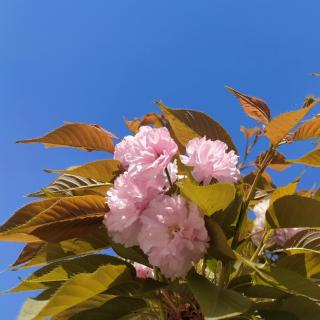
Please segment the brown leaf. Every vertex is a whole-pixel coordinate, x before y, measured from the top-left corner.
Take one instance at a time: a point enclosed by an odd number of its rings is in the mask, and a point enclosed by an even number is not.
[[[33,259],[45,244],[45,242],[40,241],[38,242],[33,242],[29,243],[25,246],[17,259],[12,265],[13,267],[16,266],[17,266]]]
[[[114,152],[114,145],[112,139],[117,138],[115,135],[109,132],[98,125],[91,124],[73,123],[65,123],[64,125],[50,132],[42,137],[33,139],[21,140],[17,141],[17,143],[43,143],[47,147],[70,147],[82,149],[88,151],[100,150],[101,151]]]
[[[150,125],[150,124],[154,126],[155,127],[161,127],[163,126],[161,122],[161,115],[154,113],[148,113],[140,120],[137,118],[134,119],[130,121],[131,120],[125,120],[125,122],[128,127],[132,133],[136,134],[141,126]]]
[[[227,88],[234,96],[238,98],[240,103],[243,108],[244,112],[250,117],[258,121],[266,124],[270,121],[271,117],[270,110],[268,106],[262,99],[245,95],[239,92],[228,86],[227,87]]]
[[[157,104],[163,112],[165,117],[168,121],[176,139],[184,146],[192,139],[198,137],[205,137],[212,140],[220,140],[224,142],[229,146],[229,150],[234,150],[237,154],[237,149],[227,131],[216,121],[211,118],[207,115],[201,112],[193,110],[181,109],[171,109],[166,106],[161,102],[157,102]]]
[[[96,231],[102,225],[102,221],[106,210],[106,206],[104,197],[93,195],[79,196],[63,198],[52,198],[31,203],[16,212],[5,224],[0,227],[0,240],[4,241],[25,242],[33,242],[41,240],[56,242],[84,235],[87,233]]]
[[[283,154],[277,151],[275,151],[268,166],[268,167],[277,171],[282,171],[288,168],[290,165]],[[262,152],[256,159],[255,164],[256,164],[258,168],[261,164],[266,155],[266,152]]]
[[[64,170],[50,170],[46,169],[45,171],[51,173],[69,174],[72,175],[84,177],[90,179],[96,180],[102,182],[111,182],[117,175],[121,173],[121,165],[119,161],[110,159],[104,160],[99,160],[87,163],[83,165],[75,166],[69,168]]]
[[[294,111],[287,112],[282,114],[271,120],[269,124],[265,127],[265,133],[273,145],[277,145],[289,134],[291,130],[295,128],[299,123],[320,100],[316,100],[307,107]]]
[[[319,147],[297,159],[292,160],[288,160],[288,162],[293,163],[301,164],[313,167],[320,167],[320,149]]]
[[[320,138],[320,117],[316,117],[303,123],[297,130],[294,134],[292,138],[294,141],[299,140],[311,139],[316,138]]]
[[[244,134],[245,138],[249,139],[250,138],[257,132],[259,131],[259,128],[255,127],[256,128],[245,128],[245,127],[241,125],[240,127],[240,131]]]

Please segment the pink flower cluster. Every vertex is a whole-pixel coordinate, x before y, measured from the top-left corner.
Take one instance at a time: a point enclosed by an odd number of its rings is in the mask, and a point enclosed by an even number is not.
[[[165,194],[170,188],[170,183],[174,183],[177,178],[177,167],[172,160],[177,153],[178,147],[166,128],[154,128],[143,126],[135,136],[127,136],[116,146],[114,155],[115,159],[119,160],[126,171],[115,180],[114,185],[107,193],[107,199],[109,210],[104,219],[109,234],[115,242],[120,243],[127,247],[138,245],[148,257],[151,265],[158,267],[167,278],[173,278],[185,276],[194,263],[198,262],[206,252],[209,240],[203,216],[197,206],[178,195],[170,196]],[[223,142],[203,139],[192,139],[187,146],[187,156],[182,156],[182,161],[186,164],[193,167],[193,174],[196,180],[208,184],[213,178],[221,181],[235,182],[238,178],[239,172],[236,167],[238,158],[233,151],[226,153],[227,147]]]
[[[196,138],[190,141],[189,142],[186,147],[187,156],[181,156],[181,161],[186,165],[193,167],[192,174],[196,181],[205,185],[209,184],[214,179],[221,182],[228,182],[233,183],[239,180],[240,176],[240,172],[237,167],[238,157],[233,150],[227,152],[228,147],[224,142],[217,140],[213,141],[204,137],[202,138]]]
[[[270,198],[268,198],[263,200],[256,204],[252,210],[255,214],[255,218],[253,224],[252,235],[253,233],[252,239],[254,243],[258,246],[262,239],[263,235],[266,225],[266,221],[265,214],[269,207],[270,203]],[[284,228],[280,229],[275,229],[269,239],[270,244],[276,244],[281,247],[285,244],[285,242],[295,235],[297,233],[303,229],[301,228]]]

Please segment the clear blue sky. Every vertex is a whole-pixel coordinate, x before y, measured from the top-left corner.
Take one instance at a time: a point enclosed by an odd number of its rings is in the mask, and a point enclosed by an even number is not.
[[[152,1],[148,0],[97,0],[93,1],[73,0],[56,0],[52,1],[36,0],[1,0],[0,5],[0,144],[1,150],[0,219],[1,223],[14,211],[28,201],[23,195],[39,189],[51,180],[51,176],[40,171],[44,168],[61,168],[104,157],[103,153],[85,153],[80,151],[63,149],[46,149],[37,145],[15,145],[15,139],[36,137],[60,125],[65,121],[76,121],[101,124],[121,137],[126,131],[121,117],[131,118],[156,109],[152,102],[159,98],[172,107],[200,108],[225,125],[238,145],[243,142],[239,129],[239,124],[254,125],[253,121],[247,119],[232,96],[223,88],[227,84],[249,94],[263,97],[270,104],[274,115],[300,106],[306,94],[320,95],[320,78],[312,77],[310,73],[320,71],[319,0],[283,0],[279,1],[255,0],[203,0],[199,1],[177,0]],[[15,319],[25,294],[0,296],[1,318],[7,320]],[[21,245],[1,243],[0,271],[4,269],[16,258]],[[12,272],[0,274],[0,290],[14,286],[22,273]],[[303,184],[307,186],[319,181],[319,170],[311,170],[305,177]],[[277,174],[277,183],[284,184],[303,168],[299,167],[284,174],[281,180]],[[299,145],[288,148],[287,154],[294,156],[300,155],[304,148]]]

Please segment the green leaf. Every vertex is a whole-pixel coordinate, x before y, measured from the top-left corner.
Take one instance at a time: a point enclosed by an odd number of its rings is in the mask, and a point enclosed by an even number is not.
[[[52,318],[52,320],[69,320],[69,319],[83,311],[90,309],[94,309],[99,307],[114,298],[113,296],[105,294],[99,294],[71,308],[69,308],[61,313],[60,313]]]
[[[275,266],[264,266],[258,265],[240,256],[239,254],[235,253],[239,261],[240,261],[251,268],[256,271],[253,276],[254,283],[257,285],[268,285],[275,288],[289,293],[307,297],[313,299],[320,300],[320,287],[316,284],[310,280],[302,276],[298,273],[288,269]]]
[[[116,136],[104,129],[98,125],[93,124],[73,123],[65,123],[64,125],[50,132],[42,137],[38,138],[25,140],[20,140],[16,142],[21,143],[43,143],[47,147],[70,147],[77,148],[88,151],[98,150],[102,151],[113,152],[114,146],[112,141]]]
[[[320,227],[320,215],[318,214],[320,211],[320,202],[314,199],[304,197],[296,195],[289,195],[280,198],[275,201],[269,208],[266,214],[266,219],[269,225],[272,229],[279,228],[311,227]]]
[[[36,271],[30,275],[24,280],[16,287],[10,290],[9,292],[16,292],[34,290],[51,287],[50,281],[54,285],[61,282],[69,279],[75,275],[80,273],[93,272],[97,270],[100,266],[108,264],[111,265],[127,265],[124,261],[119,259],[115,257],[99,254],[95,255],[90,255],[53,263],[42,268]],[[131,266],[128,267],[132,268]]]
[[[106,318],[106,314],[108,320],[118,320],[124,316],[142,312],[148,306],[144,300],[135,298],[127,297],[116,297],[111,299],[99,307],[90,310],[86,310],[79,313],[70,318],[70,320],[100,320]]]
[[[210,241],[210,246],[208,250],[209,257],[210,256],[224,261],[227,260],[234,260],[235,258],[233,251],[227,242],[227,239],[223,231],[219,225],[214,221],[210,219],[206,219],[206,227],[209,235]]]
[[[251,301],[240,294],[234,291],[226,289],[220,288],[216,286],[204,277],[199,275],[195,273],[191,273],[187,278],[189,286],[195,297],[200,305],[202,311],[207,319],[210,320],[224,319],[232,317],[243,314],[250,309],[251,305]]]
[[[280,259],[277,263],[278,267],[286,268],[296,272],[308,278],[320,278],[320,252],[307,252],[286,256]]]
[[[227,208],[231,203],[234,200],[236,191],[233,184],[223,183],[218,183],[205,186],[199,186],[192,183],[188,178],[182,181],[177,183],[180,189],[182,194],[187,198],[196,204],[206,215],[210,216],[219,210],[223,210]]]
[[[189,141],[194,138],[199,137],[205,137],[212,140],[220,140],[224,142],[229,146],[229,150],[234,150],[237,154],[237,149],[227,131],[216,121],[211,118],[207,115],[201,112],[193,110],[181,109],[171,109],[166,106],[161,102],[157,102],[157,104],[170,124],[175,136],[182,145],[186,146]]]
[[[320,148],[317,148],[297,159],[289,160],[287,161],[291,163],[301,164],[313,167],[320,167]]]
[[[265,129],[266,135],[269,139],[273,145],[277,145],[289,134],[291,130],[295,128],[299,123],[311,110],[320,100],[316,100],[308,106],[304,108],[297,110],[284,113],[271,120]]]
[[[42,240],[50,242],[57,242],[85,235],[91,232],[97,232],[102,226],[102,222],[106,209],[105,198],[100,196],[91,195],[80,196],[61,198],[53,198],[31,203],[16,212],[5,224],[0,227],[0,240],[5,241],[32,242]]]
[[[12,266],[16,269],[28,268],[66,259],[73,256],[86,254],[108,248],[110,246],[109,242],[109,238],[105,229],[101,228],[97,232],[91,233],[82,237],[72,239],[59,242],[60,243],[52,243],[40,242],[30,243],[26,245],[19,257]]]
[[[147,257],[139,247],[137,246],[126,248],[122,245],[117,243],[112,242],[112,247],[115,252],[120,256],[123,258],[136,262],[140,263],[146,266],[150,266],[149,262]]]
[[[75,276],[67,281],[60,287],[57,290],[47,302],[43,304],[41,309],[30,315],[31,316],[23,320],[37,320],[44,319],[48,317],[52,317],[93,297],[122,282],[129,281],[132,277],[132,271],[125,265],[105,265],[98,268],[94,273],[83,273],[75,275]]]
[[[67,174],[72,175],[84,177],[88,179],[91,179],[102,182],[110,182],[120,173],[121,169],[121,163],[117,160],[108,159],[104,160],[99,160],[87,163],[83,165],[73,166],[67,169],[63,170],[50,170],[46,169],[45,171],[51,173]]]
[[[41,189],[41,191],[33,193],[26,195],[29,197],[59,197],[70,196],[93,195],[98,195],[105,196],[107,191],[112,184],[108,182],[104,183],[91,179],[68,174],[63,174],[56,179],[47,187]]]
[[[296,296],[294,297],[290,297],[283,299],[271,302],[259,303],[255,305],[260,312],[258,313],[265,315],[266,313],[260,311],[280,311],[287,312],[296,316],[292,319],[303,320],[315,320],[319,318],[320,311],[320,307],[317,303],[304,297]],[[272,320],[277,319],[270,317],[266,320]],[[277,318],[280,320],[286,320],[286,318]]]

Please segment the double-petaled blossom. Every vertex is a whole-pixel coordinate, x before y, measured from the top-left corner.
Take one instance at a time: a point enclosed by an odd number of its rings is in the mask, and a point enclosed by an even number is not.
[[[170,162],[177,151],[177,145],[170,136],[167,128],[161,128],[141,127],[139,132],[134,136],[128,136],[116,146],[115,156],[127,170],[115,180],[114,185],[107,193],[107,200],[109,211],[106,215],[104,221],[110,235],[116,243],[120,243],[127,247],[133,246],[138,244],[137,237],[141,227],[140,216],[151,200],[161,193],[167,191],[170,186],[170,181],[175,182],[177,174],[177,167],[175,163]]]
[[[214,179],[221,182],[226,182],[235,183],[240,177],[240,173],[237,167],[238,157],[233,150],[228,152],[228,146],[223,142],[219,140],[213,141],[204,137],[202,138],[195,138],[189,141],[186,147],[186,156],[181,156],[181,160],[185,165],[193,167],[192,174],[195,180],[200,183],[207,185]]]
[[[160,168],[165,169],[176,153],[178,149],[177,145],[170,135],[168,129],[164,127],[158,128],[153,128],[146,126],[141,126],[139,132],[134,136],[126,136],[120,143],[116,145],[114,155],[115,159],[120,161],[125,169],[130,169],[143,170],[147,168]]]
[[[253,224],[252,235],[253,233],[252,239],[257,246],[262,240],[264,231],[266,227],[266,218],[265,216],[270,204],[270,197],[261,201],[253,207],[252,211],[254,212],[255,218]],[[269,239],[268,239],[271,244],[276,244],[280,246],[283,246],[287,240],[288,240],[292,237],[298,232],[302,230],[302,228],[283,228],[279,229],[275,229]]]
[[[157,266],[166,277],[171,279],[185,276],[190,269],[193,262],[196,263],[203,257],[207,249],[209,240],[207,231],[205,227],[204,219],[196,205],[187,201],[185,198],[175,195],[171,197],[166,195],[160,195],[152,200],[141,217],[142,227],[139,236],[139,244],[142,250],[148,255],[149,261],[153,266]]]

